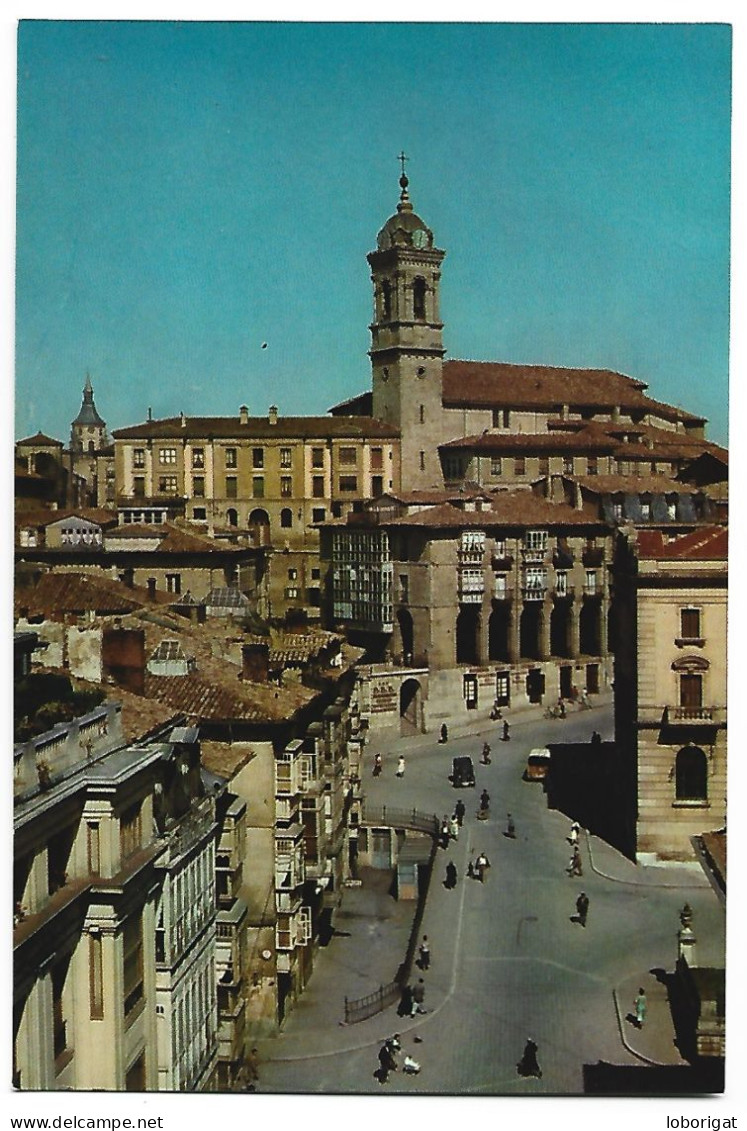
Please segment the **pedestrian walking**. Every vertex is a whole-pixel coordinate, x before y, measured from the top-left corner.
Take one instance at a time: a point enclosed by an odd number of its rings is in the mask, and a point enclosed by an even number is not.
[[[258,1079],[258,1051],[255,1046],[247,1056],[244,1065],[244,1077],[246,1081],[246,1091],[256,1091],[255,1085]]]
[[[578,822],[573,821],[570,832],[568,838],[569,843],[575,848],[578,842],[580,827]]]
[[[513,819],[511,813],[507,813],[507,825],[506,830],[504,835],[511,839],[515,839],[516,835],[515,828],[515,824]]]
[[[379,1070],[375,1074],[381,1084],[386,1083],[390,1072],[397,1071],[396,1053],[401,1047],[398,1034],[386,1040],[381,1047],[378,1054],[379,1066]]]
[[[419,951],[420,965],[421,969],[425,971],[429,969],[430,965],[430,948],[427,935],[424,935],[421,943],[419,947]]]
[[[411,1016],[414,1014],[413,995],[413,989],[408,983],[402,988],[400,1002],[397,1010],[399,1017]]]
[[[482,883],[484,882],[484,878],[487,870],[490,866],[490,862],[485,854],[481,852],[476,859],[474,867],[474,872],[477,879]]]
[[[600,746],[602,741],[600,733],[594,730],[591,736],[591,745],[596,747]]]
[[[440,732],[440,737],[439,741],[443,744],[447,742],[448,738],[448,729],[445,723],[441,725]]]
[[[396,773],[396,778],[403,778],[405,773],[405,759],[404,755],[400,755],[398,759],[398,765]]]
[[[450,835],[451,839],[456,840],[458,839],[459,829],[459,822],[455,812],[450,819],[449,826],[450,824]]]
[[[457,883],[457,870],[453,861],[449,861],[446,866],[444,886],[448,889],[454,889]]]
[[[589,899],[585,892],[582,891],[579,895],[576,901],[577,918],[579,923],[584,927],[586,926],[589,904]]]
[[[535,1041],[530,1036],[525,1045],[522,1057],[517,1066],[518,1073],[523,1076],[528,1077],[542,1078],[542,1074],[537,1057],[538,1047]]]
[[[646,1018],[647,1004],[646,995],[643,987],[640,987],[635,1002],[635,1008],[636,1026],[640,1029],[642,1028]]]
[[[423,1008],[425,995],[425,984],[423,978],[419,978],[412,988],[412,1016],[419,1014],[425,1014],[427,1011]]]
[[[502,741],[510,741],[510,735],[509,724],[506,719],[503,723]]]
[[[454,812],[460,827],[462,826],[464,817],[466,812],[466,808],[461,798],[459,798],[456,803]]]
[[[448,847],[450,841],[451,831],[450,821],[447,814],[443,816],[440,828],[440,846],[444,849]]]
[[[380,776],[382,769],[382,757],[380,753],[376,753],[374,757],[373,771],[372,772],[373,776],[376,777]]]
[[[583,876],[582,862],[579,850],[577,845],[574,845],[573,852],[568,866],[566,870],[569,876]]]
[[[491,762],[491,756],[490,758],[491,749],[490,745],[486,742],[485,742],[482,749],[481,762],[482,764],[489,765]]]
[[[486,789],[483,790],[480,796],[480,811],[484,813],[488,813],[489,807],[490,797]]]

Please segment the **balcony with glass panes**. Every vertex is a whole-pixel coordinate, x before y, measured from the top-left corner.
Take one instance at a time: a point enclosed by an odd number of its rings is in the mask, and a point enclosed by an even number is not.
[[[548,536],[547,531],[539,530],[526,532],[523,539],[521,551],[524,565],[535,563],[544,563],[547,555],[547,544]]]
[[[531,567],[524,570],[522,581],[522,595],[524,600],[528,602],[544,600],[547,594],[548,585],[547,570],[537,567]]]

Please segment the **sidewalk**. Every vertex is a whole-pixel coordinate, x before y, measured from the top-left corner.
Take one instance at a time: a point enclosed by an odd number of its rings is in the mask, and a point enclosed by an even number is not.
[[[622,1043],[636,1058],[650,1065],[684,1065],[688,1063],[680,1055],[676,1045],[675,1034],[666,985],[648,971],[638,979],[631,977],[622,982],[613,993]],[[634,1024],[635,1008],[634,1004],[640,987],[644,989],[647,1001],[646,1019],[640,1029]]]

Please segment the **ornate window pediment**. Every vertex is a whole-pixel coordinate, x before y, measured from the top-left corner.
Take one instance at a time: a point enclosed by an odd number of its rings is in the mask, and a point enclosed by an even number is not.
[[[680,672],[698,672],[707,671],[710,666],[709,661],[701,655],[688,654],[678,658],[671,665],[673,671]]]

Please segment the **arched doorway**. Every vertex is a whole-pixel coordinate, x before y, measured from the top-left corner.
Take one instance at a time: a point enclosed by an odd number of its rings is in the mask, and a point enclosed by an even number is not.
[[[521,658],[540,659],[540,643],[542,608],[540,602],[531,602],[524,605],[520,620],[520,654]]]
[[[585,655],[600,655],[600,608],[598,602],[586,602],[581,610],[579,617],[579,638],[580,652]]]
[[[509,661],[509,635],[510,611],[505,602],[494,602],[494,607],[488,622],[488,660],[493,661]]]
[[[552,656],[567,658],[571,655],[570,644],[570,606],[568,602],[560,601],[555,604],[550,617],[550,651]]]
[[[456,622],[456,663],[461,664],[475,665],[479,663],[480,614],[478,606],[466,606],[460,610]]]
[[[235,528],[238,524],[238,515],[236,509],[232,508],[229,508],[226,513],[226,520],[228,525]]]
[[[412,616],[408,610],[404,609],[400,609],[397,613],[397,620],[399,628],[402,658],[405,665],[412,662],[414,651],[414,629]]]
[[[675,776],[676,788],[676,799],[684,801],[688,800],[707,801],[707,788],[708,766],[707,758],[702,749],[694,746],[688,746],[681,749],[676,756]]]
[[[265,510],[257,508],[250,513],[248,520],[248,525],[254,536],[254,544],[257,546],[266,546],[270,545],[270,521],[269,516]]]
[[[400,689],[399,706],[401,733],[405,734],[418,732],[422,731],[422,690],[419,680],[412,678],[408,678],[402,684]]]

